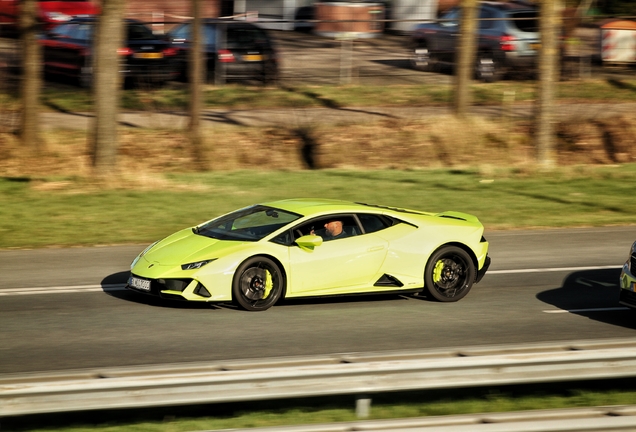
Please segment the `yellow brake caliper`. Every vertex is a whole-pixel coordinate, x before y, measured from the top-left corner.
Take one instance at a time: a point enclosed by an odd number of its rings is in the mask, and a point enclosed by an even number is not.
[[[271,274],[268,270],[265,270],[265,282],[264,293],[262,299],[264,299],[268,297],[273,287],[273,283],[272,279]]]
[[[441,280],[442,274],[442,272],[444,268],[444,262],[440,260],[436,264],[433,273],[433,282],[437,283]]]

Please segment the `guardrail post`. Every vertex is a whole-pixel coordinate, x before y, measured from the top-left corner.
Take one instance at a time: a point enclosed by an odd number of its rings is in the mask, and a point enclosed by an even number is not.
[[[356,416],[359,418],[368,418],[370,414],[371,400],[367,395],[358,395],[356,398]]]

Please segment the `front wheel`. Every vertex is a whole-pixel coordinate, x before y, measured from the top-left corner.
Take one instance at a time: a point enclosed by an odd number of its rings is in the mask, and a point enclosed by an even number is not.
[[[466,296],[470,290],[474,282],[476,273],[475,266],[471,258],[467,252],[460,248],[455,246],[446,246],[437,250],[431,257],[426,266],[424,277],[425,286],[429,294],[438,301],[445,302],[454,302],[459,300]]]
[[[282,272],[276,263],[270,259],[265,257],[253,257],[241,264],[234,275],[232,291],[234,300],[243,308],[249,311],[262,311],[268,309],[276,303],[283,293],[285,281]]]

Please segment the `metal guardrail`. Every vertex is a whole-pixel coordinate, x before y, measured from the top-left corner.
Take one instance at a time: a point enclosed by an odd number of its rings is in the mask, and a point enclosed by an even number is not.
[[[154,366],[106,368],[45,373],[9,374],[0,377],[0,416],[120,408],[131,408],[350,394],[366,400],[374,393],[415,390],[616,378],[636,376],[636,339],[621,339],[507,346],[476,347],[379,353],[357,353],[308,357],[292,357],[204,363],[171,364]]]

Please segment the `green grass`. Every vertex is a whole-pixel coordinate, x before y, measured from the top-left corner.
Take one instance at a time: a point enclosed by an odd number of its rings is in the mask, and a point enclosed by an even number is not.
[[[139,410],[118,410],[84,413],[31,416],[3,420],[3,430],[40,432],[51,431],[82,432],[86,431],[115,432],[171,432],[213,430],[237,428],[269,427],[357,421],[354,396],[281,400],[181,407],[170,407]],[[636,391],[620,389],[633,387],[634,382],[606,383],[560,384],[538,386],[443,390],[373,395],[369,419],[373,420],[518,411],[632,404],[636,396]]]
[[[315,197],[336,198],[432,211],[456,210],[476,214],[488,230],[582,226],[627,225],[635,223],[636,201],[632,199],[636,175],[636,164],[618,166],[558,168],[552,171],[517,171],[508,169],[424,170],[401,171],[397,170],[245,171],[183,174],[168,174],[157,187],[136,187],[133,180],[125,189],[98,189],[80,179],[66,179],[0,178],[0,248],[13,248],[104,244],[149,243],[182,228],[196,224],[237,208],[262,201],[294,197]]]
[[[279,88],[254,86],[228,85],[222,87],[206,86],[204,92],[205,108],[252,109],[281,107],[292,108],[331,106],[335,107],[387,106],[419,106],[451,103],[453,97],[452,85],[397,85],[385,86],[359,85],[337,86],[333,85],[315,86],[283,86]],[[608,102],[636,102],[636,79],[610,78],[557,82],[557,99],[563,101]],[[163,88],[145,89],[129,89],[122,92],[121,108],[125,110],[186,110],[188,101],[188,87],[182,83],[174,83]],[[532,81],[510,81],[487,84],[476,83],[472,85],[474,104],[501,104],[504,94],[514,95],[515,102],[532,102],[535,98],[536,83]],[[92,110],[92,98],[89,91],[72,86],[45,87],[42,96],[42,104],[46,109],[63,111],[84,112]],[[5,94],[0,99],[9,104],[16,98]]]

